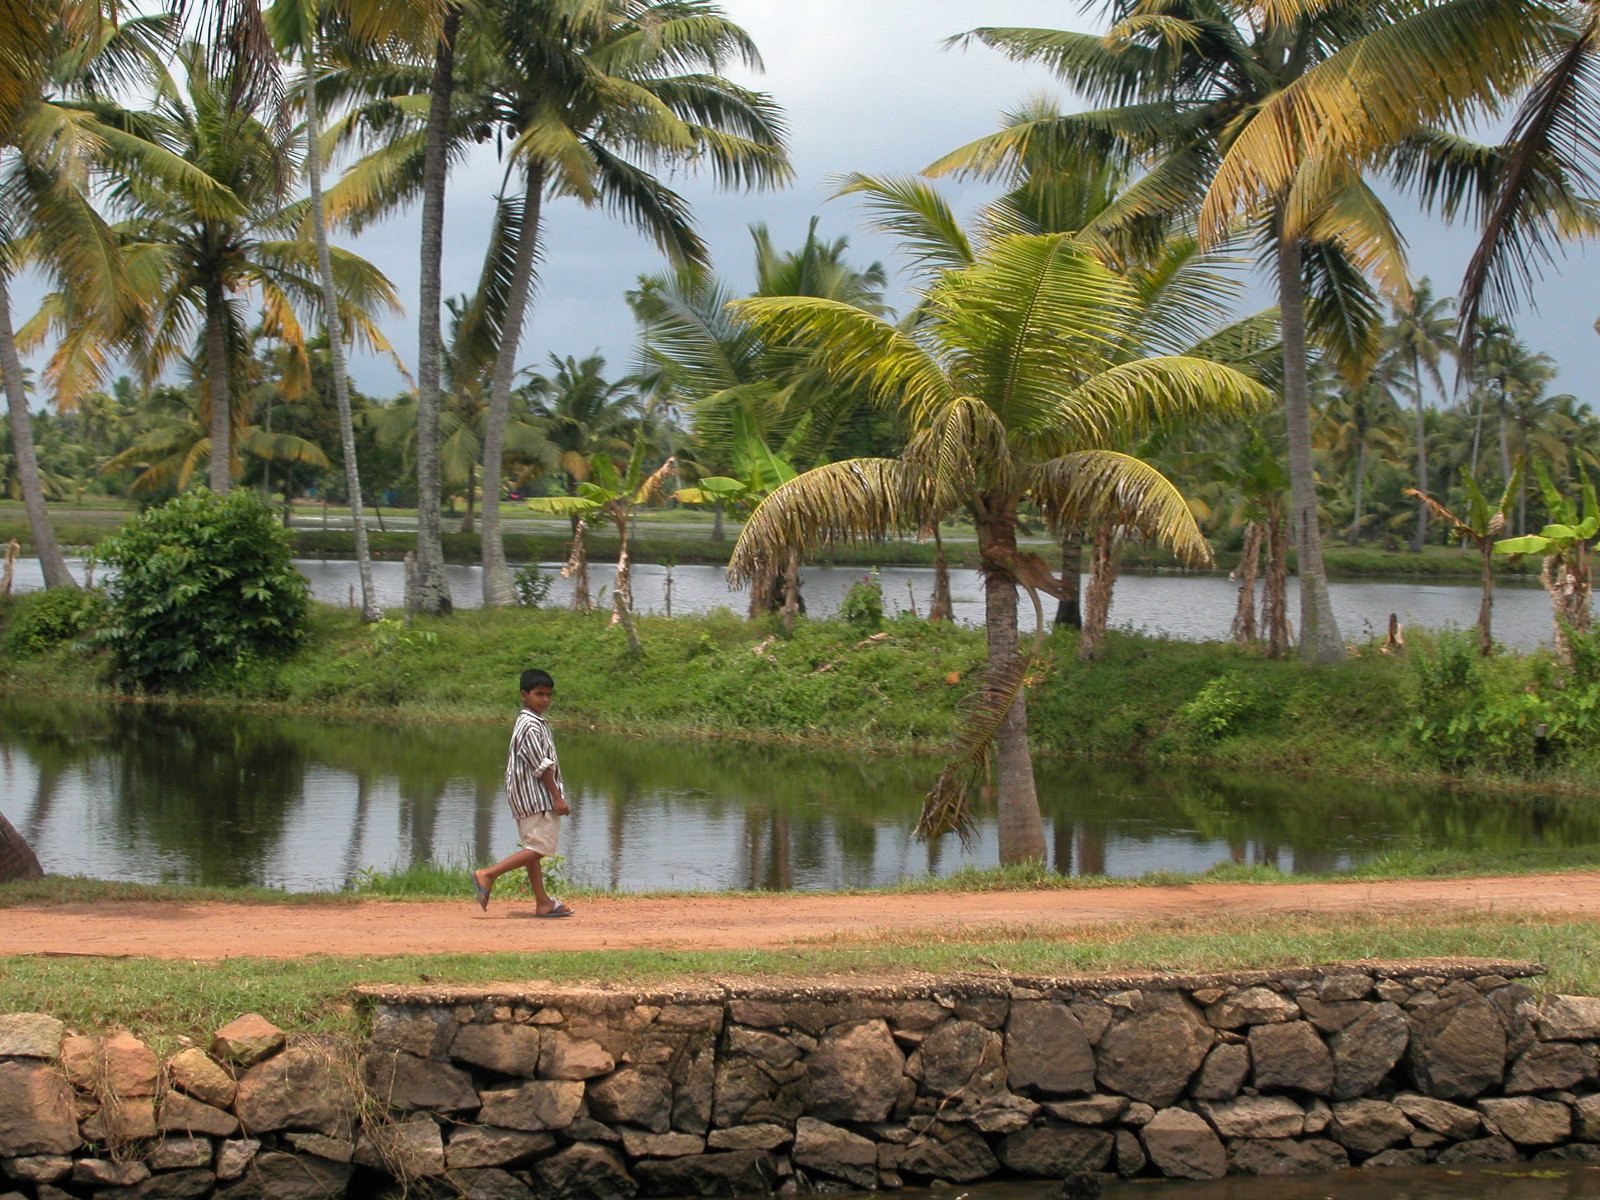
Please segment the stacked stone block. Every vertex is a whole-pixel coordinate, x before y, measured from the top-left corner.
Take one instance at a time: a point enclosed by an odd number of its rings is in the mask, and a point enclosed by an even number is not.
[[[373,1020],[365,1044],[346,1055],[318,1042],[290,1042],[258,1017],[219,1030],[208,1052],[189,1047],[162,1062],[129,1034],[76,1038],[42,1015],[0,1017],[0,1186],[30,1200],[152,1197],[315,1198],[393,1179],[412,1193],[503,1198],[743,1195],[1106,1173],[1187,1178],[1541,1158],[1600,1160],[1600,998],[1536,995],[1524,980],[1543,970],[1535,964],[1469,961],[1339,966],[1201,976],[923,978],[877,985],[719,986],[650,993],[520,986],[363,989]]]

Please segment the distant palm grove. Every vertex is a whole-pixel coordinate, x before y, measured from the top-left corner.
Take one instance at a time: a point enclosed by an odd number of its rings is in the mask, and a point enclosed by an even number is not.
[[[758,46],[711,0],[211,0],[138,16],[97,0],[0,0],[0,361],[9,412],[0,435],[5,494],[23,500],[47,586],[77,586],[51,532],[49,502],[96,493],[156,502],[193,487],[255,489],[285,505],[309,493],[352,509],[366,618],[377,621],[364,530],[373,505],[417,509],[415,607],[448,613],[440,538],[447,511],[481,536],[485,604],[516,602],[496,501],[515,496],[572,519],[575,571],[588,521],[606,518],[623,536],[637,505],[699,504],[745,522],[730,563],[761,609],[793,609],[804,554],[831,541],[970,527],[983,560],[990,669],[965,770],[997,765],[1005,858],[1043,853],[1027,749],[1017,604],[1050,597],[1093,654],[1122,544],[1152,542],[1197,565],[1223,547],[1268,584],[1262,613],[1242,604],[1237,634],[1317,663],[1346,653],[1328,597],[1322,547],[1329,538],[1411,552],[1448,541],[1545,557],[1547,587],[1586,626],[1600,426],[1589,399],[1556,389],[1558,366],[1516,322],[1524,301],[1567,242],[1599,232],[1600,4],[1519,0],[1105,0],[1094,32],[1007,28],[949,30],[953,43],[1049,68],[1087,107],[1069,113],[1023,98],[997,129],[905,178],[860,174],[837,182],[840,196],[905,251],[914,301],[891,312],[887,272],[816,229],[791,248],[752,226],[755,292],[740,295],[721,278],[673,177],[700,171],[729,189],[779,189],[791,180],[782,99],[731,82],[728,66],[760,67]],[[527,362],[520,334],[538,302],[542,224],[547,205],[595,205],[660,248],[629,293],[639,353],[625,365],[574,352]],[[399,314],[393,282],[338,241],[403,209],[419,224],[418,356],[401,396],[365,396],[349,382],[345,355],[354,346],[386,353]],[[493,140],[504,180],[476,292],[441,296],[444,215],[465,149]],[[1460,283],[1413,278],[1386,194],[1479,235]],[[965,223],[941,195],[941,179],[986,180],[993,200]],[[928,819],[960,829],[968,779],[937,788]],[[51,283],[38,313],[12,311],[20,273]],[[1047,529],[1059,546],[1048,560],[1018,548],[1021,528]],[[1250,274],[1270,280],[1271,309],[1242,311]],[[611,603],[632,640],[624,561]],[[1282,601],[1291,547],[1300,584],[1298,613]]]

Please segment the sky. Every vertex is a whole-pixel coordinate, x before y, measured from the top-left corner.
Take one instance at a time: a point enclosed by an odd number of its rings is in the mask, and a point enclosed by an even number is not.
[[[780,251],[799,248],[813,215],[822,239],[848,238],[853,262],[898,268],[892,241],[866,231],[864,213],[850,198],[830,200],[833,178],[851,172],[909,176],[954,148],[996,129],[1004,112],[1041,93],[1069,109],[1083,106],[1041,68],[1020,66],[982,45],[945,49],[944,40],[979,25],[1092,28],[1074,0],[725,0],[723,9],[752,35],[765,61],[763,74],[728,71],[737,81],[770,93],[786,113],[795,180],[780,192],[719,192],[709,179],[686,175],[671,181],[691,202],[717,271],[739,289],[753,283],[752,223],[765,223]],[[667,265],[654,246],[605,213],[564,198],[545,207],[544,261],[537,297],[523,333],[519,366],[548,371],[549,354],[581,358],[597,351],[606,358],[608,378],[622,376],[635,365],[636,328],[622,295],[643,275]],[[1562,370],[1551,391],[1571,391],[1600,409],[1600,340],[1592,327],[1600,309],[1600,250],[1574,249],[1540,287],[1537,308],[1525,307],[1513,321],[1530,348],[1552,354]],[[442,292],[446,297],[475,290],[503,168],[489,146],[451,175],[447,198]],[[419,213],[414,205],[344,244],[374,261],[393,281],[407,311],[382,320],[384,331],[407,366],[415,364]],[[1473,244],[1469,230],[1449,230],[1414,213],[1401,218],[1415,277],[1431,276],[1436,294],[1454,295]],[[387,358],[357,353],[350,364],[358,388],[385,397],[407,388],[405,379]],[[963,215],[993,196],[992,186],[940,184]],[[1271,303],[1264,283],[1252,288],[1245,303],[1251,310]],[[904,287],[892,282],[890,301],[904,311]],[[19,294],[16,314],[30,312]]]

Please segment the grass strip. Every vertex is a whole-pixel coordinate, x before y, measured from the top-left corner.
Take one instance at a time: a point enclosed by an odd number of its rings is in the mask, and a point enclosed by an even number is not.
[[[877,978],[899,972],[1003,972],[1044,975],[1151,970],[1174,972],[1263,969],[1370,958],[1483,957],[1540,961],[1550,973],[1534,986],[1557,992],[1600,995],[1600,922],[1563,916],[1452,914],[1361,915],[1309,913],[1263,917],[1213,917],[1063,930],[1031,927],[888,936],[871,934],[827,939],[782,950],[574,952],[273,960],[238,958],[209,963],[133,958],[14,956],[0,958],[0,1012],[48,1011],[82,1032],[122,1026],[162,1049],[185,1037],[205,1042],[216,1027],[245,1012],[258,1012],[288,1030],[359,1035],[364,1017],[350,996],[357,984],[477,983],[531,978],[549,984],[624,987],[694,980]]]

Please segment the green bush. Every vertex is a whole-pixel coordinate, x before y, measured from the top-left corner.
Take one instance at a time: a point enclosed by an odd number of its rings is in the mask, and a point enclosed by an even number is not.
[[[117,572],[109,585],[110,619],[101,637],[113,652],[116,672],[121,681],[153,691],[195,684],[214,672],[233,673],[241,666],[281,657],[299,645],[307,620],[308,584],[292,565],[288,539],[269,506],[251,491],[240,489],[223,498],[207,491],[191,491],[135,517],[99,547],[102,560]]]
[[[16,601],[16,612],[7,623],[0,644],[5,653],[19,656],[40,653],[58,644],[79,638],[97,628],[106,617],[106,602],[101,592],[74,588],[54,588],[38,594],[23,597]]]
[[[1211,680],[1202,687],[1195,697],[1181,708],[1178,715],[1179,722],[1194,743],[1215,741],[1237,731],[1239,722],[1255,708],[1254,698],[1236,673],[1227,673]]]
[[[879,629],[883,622],[884,611],[882,587],[875,568],[859,582],[852,585],[842,600],[838,614],[841,619],[863,632],[873,632]]]

